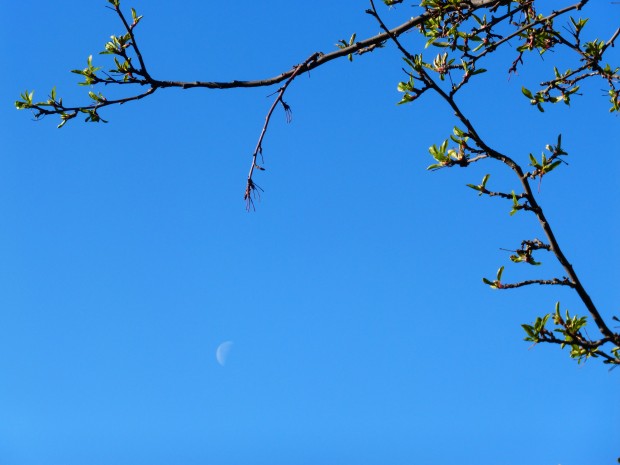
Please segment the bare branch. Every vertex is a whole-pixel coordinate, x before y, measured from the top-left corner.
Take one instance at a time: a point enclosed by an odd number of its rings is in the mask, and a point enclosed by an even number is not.
[[[499,289],[512,289],[535,284],[544,285],[558,285],[567,286],[573,288],[576,286],[571,282],[569,278],[565,277],[562,279],[555,278],[547,280],[537,279],[522,281],[521,282],[504,284],[504,283],[497,287]]]
[[[262,143],[274,110],[278,104],[282,105],[287,115],[287,119],[290,123],[290,106],[284,102],[283,97],[288,87],[299,74],[303,70],[307,70],[311,64],[320,58],[320,53],[315,53],[303,62],[295,67],[295,70],[282,87],[278,90],[276,99],[275,99],[268,112],[255,149],[252,156],[252,163],[249,171],[244,198],[246,202],[246,209],[249,210],[254,207],[253,197],[259,188],[253,180],[253,176],[255,168],[260,170],[265,169],[257,164],[257,156],[262,153]]]

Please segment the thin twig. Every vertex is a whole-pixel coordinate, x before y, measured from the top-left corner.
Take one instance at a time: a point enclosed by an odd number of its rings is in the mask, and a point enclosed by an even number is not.
[[[141,68],[141,72],[148,82],[152,81],[148,72],[144,61],[133,32],[133,27],[129,25],[123,14],[121,8],[115,5],[114,9],[117,13],[131,38],[131,44],[138,58]]]
[[[287,120],[290,121],[290,108],[283,100],[284,93],[288,87],[300,72],[308,70],[313,62],[320,58],[320,53],[315,53],[302,63],[294,67],[294,71],[284,84],[280,88],[277,92],[277,96],[271,106],[265,118],[265,122],[263,126],[255,149],[252,156],[252,161],[248,176],[244,198],[246,202],[246,209],[249,210],[254,207],[253,199],[253,195],[258,187],[253,180],[253,176],[255,168],[264,169],[257,164],[257,156],[262,153],[262,143],[268,127],[272,115],[279,102],[282,106],[287,114]]]
[[[566,277],[562,279],[555,278],[546,280],[540,279],[527,280],[515,283],[509,283],[507,284],[501,283],[501,288],[499,285],[497,289],[512,289],[535,284],[544,285],[560,285],[569,287],[573,288],[576,286]]]
[[[575,4],[553,12],[547,16],[539,18],[527,24],[511,34],[494,43],[490,46],[474,57],[476,60],[481,58],[487,54],[492,52],[499,46],[509,41],[515,37],[539,24],[543,24],[549,20],[573,10],[579,10],[589,2],[589,0],[582,0]]]

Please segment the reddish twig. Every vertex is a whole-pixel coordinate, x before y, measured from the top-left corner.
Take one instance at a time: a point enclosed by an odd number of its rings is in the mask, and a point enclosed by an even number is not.
[[[249,210],[254,207],[254,203],[253,199],[254,195],[258,193],[257,189],[262,190],[253,180],[254,169],[264,170],[264,168],[257,164],[257,158],[260,153],[262,157],[262,144],[272,115],[279,102],[283,107],[287,118],[287,122],[290,122],[291,114],[290,106],[283,100],[284,93],[293,80],[302,72],[309,70],[312,63],[315,63],[320,57],[321,53],[315,53],[301,64],[297,65],[290,76],[277,92],[277,96],[270,108],[266,116],[256,147],[252,156],[252,161],[248,176],[244,198],[246,202],[246,209]]]

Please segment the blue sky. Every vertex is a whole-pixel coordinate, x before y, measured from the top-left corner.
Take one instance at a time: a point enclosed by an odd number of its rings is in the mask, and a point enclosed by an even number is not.
[[[613,462],[620,454],[619,374],[594,361],[579,366],[555,347],[527,347],[520,325],[553,310],[554,302],[582,314],[580,302],[568,290],[539,287],[494,293],[480,282],[504,263],[506,280],[562,275],[549,256],[539,270],[507,263],[509,252],[524,239],[543,236],[533,218],[523,213],[510,218],[507,202],[478,197],[467,186],[491,172],[490,186],[509,191],[516,186],[509,172],[492,162],[463,169],[427,173],[428,147],[445,139],[455,123],[445,105],[429,95],[409,106],[396,106],[402,62],[393,47],[349,61],[333,62],[295,81],[285,96],[294,113],[291,125],[277,111],[264,144],[266,170],[255,180],[265,190],[254,214],[245,212],[242,196],[250,158],[275,89],[163,91],[144,101],[102,111],[107,126],[73,121],[60,131],[52,118],[34,123],[28,113],[14,111],[13,102],[26,88],[43,97],[54,84],[66,103],[87,100],[70,69],[81,68],[120,27],[105,1],[38,1],[9,2],[0,21],[6,67],[0,90],[0,122],[4,128],[0,174],[0,460],[9,465],[61,464],[434,464],[575,465]],[[618,314],[618,194],[618,116],[609,114],[602,83],[591,83],[569,108],[549,108],[544,115],[529,106],[519,90],[548,77],[554,58],[527,57],[528,68],[507,79],[513,51],[498,56],[495,66],[460,97],[464,109],[492,145],[526,164],[528,152],[537,155],[562,132],[569,163],[544,179],[539,197],[560,241],[592,297],[605,315]],[[136,2],[123,2],[145,16],[137,31],[151,74],[160,79],[211,80],[255,79],[279,74],[318,50],[329,53],[337,40],[378,33],[364,2],[315,2],[291,6],[291,2]],[[593,1],[583,13],[606,39],[617,25],[620,6]],[[386,22],[396,25],[414,13],[404,5],[386,14]],[[215,350],[223,341],[235,341],[224,367],[216,363]],[[95,65],[107,64],[105,56],[95,56]]]

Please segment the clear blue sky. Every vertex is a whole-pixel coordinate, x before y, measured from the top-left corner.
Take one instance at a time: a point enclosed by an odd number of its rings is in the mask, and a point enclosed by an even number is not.
[[[285,97],[294,111],[291,125],[278,110],[264,144],[265,170],[256,180],[265,190],[255,213],[246,213],[242,198],[249,161],[274,89],[165,91],[141,102],[103,111],[107,126],[73,121],[60,131],[54,118],[34,123],[27,112],[16,112],[12,102],[27,88],[43,98],[54,84],[66,103],[87,101],[70,69],[81,68],[121,26],[104,1],[33,1],[7,2],[0,23],[4,62],[0,91],[2,137],[0,187],[0,463],[9,465],[342,464],[582,465],[612,463],[620,454],[620,374],[595,361],[579,366],[556,347],[539,346],[528,350],[520,325],[552,310],[556,300],[580,314],[584,309],[569,291],[544,287],[492,292],[480,280],[506,263],[506,281],[563,274],[548,256],[539,269],[509,264],[506,249],[543,234],[527,213],[510,217],[507,202],[479,197],[465,186],[492,172],[490,186],[507,191],[517,186],[504,167],[490,162],[465,169],[427,173],[428,146],[446,138],[454,123],[446,106],[430,96],[411,106],[396,106],[402,62],[393,47],[354,60],[334,62],[298,79]],[[528,105],[519,89],[546,78],[555,57],[527,57],[532,70],[507,78],[514,51],[498,56],[497,69],[477,81],[460,99],[474,123],[494,146],[526,164],[528,153],[538,154],[562,132],[570,163],[545,178],[539,197],[567,254],[596,303],[608,317],[620,313],[617,264],[620,257],[618,116],[609,114],[602,82],[587,86],[587,96],[542,115]],[[145,16],[137,32],[152,74],[160,79],[211,80],[256,79],[281,73],[316,51],[330,52],[338,39],[371,36],[379,31],[362,2],[255,2],[123,1]],[[620,21],[620,6],[598,0],[582,13],[607,37]],[[216,363],[216,349],[223,341],[234,341],[224,367]],[[404,5],[384,17],[396,25],[414,13]],[[95,65],[107,64],[108,57],[95,55]]]

